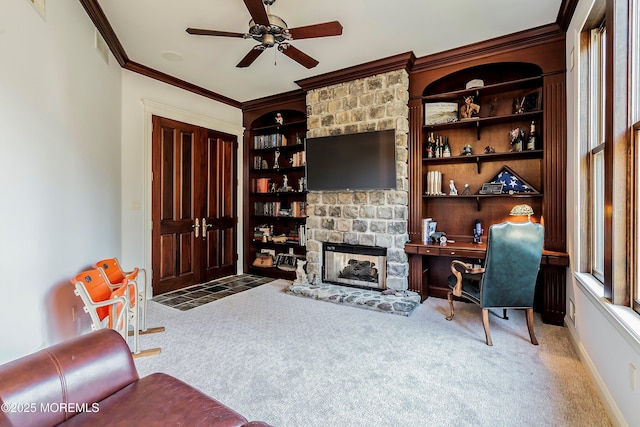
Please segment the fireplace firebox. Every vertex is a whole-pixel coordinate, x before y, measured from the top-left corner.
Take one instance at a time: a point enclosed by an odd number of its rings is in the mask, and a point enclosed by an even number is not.
[[[322,280],[323,282],[369,289],[386,289],[386,248],[355,245],[339,244],[323,242],[323,251]]]

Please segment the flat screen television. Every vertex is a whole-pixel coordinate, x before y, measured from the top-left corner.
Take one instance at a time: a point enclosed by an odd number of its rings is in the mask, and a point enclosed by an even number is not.
[[[306,168],[307,190],[312,191],[368,190],[385,189],[396,189],[395,129],[388,130],[320,137],[306,139]]]

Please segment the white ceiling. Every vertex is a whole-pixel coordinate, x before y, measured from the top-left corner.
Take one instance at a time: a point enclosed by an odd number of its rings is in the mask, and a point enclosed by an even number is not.
[[[337,20],[345,27],[341,36],[292,41],[291,44],[319,61],[319,65],[309,70],[272,48],[265,51],[249,68],[235,68],[237,64],[257,42],[238,38],[188,35],[184,30],[189,27],[245,33],[251,18],[242,0],[98,0],[100,5],[130,60],[238,101],[242,102],[299,89],[295,81],[410,51],[419,57],[539,26],[556,22],[562,0],[314,0],[277,0],[270,12],[283,19],[290,28]],[[179,61],[164,58],[178,53]]]

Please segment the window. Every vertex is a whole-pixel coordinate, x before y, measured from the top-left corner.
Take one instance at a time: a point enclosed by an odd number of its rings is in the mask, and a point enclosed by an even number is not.
[[[588,157],[587,162],[589,170],[588,177],[588,189],[590,213],[588,220],[590,233],[589,255],[588,266],[590,273],[600,281],[604,283],[604,274],[605,246],[604,237],[605,151],[605,89],[606,75],[605,71],[606,57],[606,28],[603,21],[598,27],[591,30],[588,49],[588,86],[585,98],[589,125],[587,131],[586,140]]]

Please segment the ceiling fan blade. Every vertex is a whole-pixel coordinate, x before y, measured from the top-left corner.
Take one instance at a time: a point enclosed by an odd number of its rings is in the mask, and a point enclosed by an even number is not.
[[[249,51],[245,56],[236,66],[236,67],[241,68],[247,67],[251,65],[265,49],[260,45],[258,45]]]
[[[295,28],[291,28],[288,30],[294,40],[332,36],[337,36],[342,34],[343,27],[337,20],[323,23]]]
[[[192,35],[220,36],[229,37],[233,37],[244,38],[245,34],[241,33],[233,32],[222,31],[202,29],[192,28],[186,28],[186,32]]]
[[[255,23],[267,26],[269,25],[269,19],[264,6],[262,0],[244,0],[245,5]]]
[[[279,49],[284,54],[305,67],[309,69],[315,67],[319,62],[313,58],[296,48],[288,44],[286,48]]]

